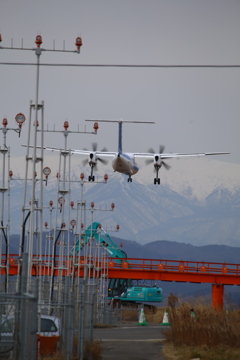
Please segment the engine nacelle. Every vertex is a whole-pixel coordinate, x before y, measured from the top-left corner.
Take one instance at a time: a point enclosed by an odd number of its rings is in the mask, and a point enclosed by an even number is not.
[[[89,165],[91,166],[92,165],[96,165],[97,164],[97,160],[96,153],[90,153],[89,156]]]
[[[154,167],[156,167],[160,168],[162,166],[162,162],[161,157],[157,154],[154,155],[154,161],[155,159],[154,163]]]

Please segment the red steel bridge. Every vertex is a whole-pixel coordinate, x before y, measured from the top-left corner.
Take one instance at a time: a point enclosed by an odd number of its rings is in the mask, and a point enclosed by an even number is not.
[[[52,275],[54,270],[54,276],[62,275],[63,276],[78,276],[83,277],[84,273],[84,267],[87,266],[90,270],[90,276],[101,276],[105,271],[108,278],[119,278],[139,280],[156,280],[172,282],[208,283],[212,284],[212,306],[218,308],[223,308],[224,285],[240,285],[240,264],[217,263],[209,262],[180,261],[156,259],[142,259],[130,258],[124,259],[108,258],[107,266],[101,271],[101,264],[97,258],[85,259],[82,257],[76,257],[73,264],[72,258],[66,257],[60,260],[57,256],[54,262],[51,256],[46,256],[42,255],[41,260],[39,256],[33,256],[32,263],[32,276]],[[9,255],[8,267],[4,266],[6,260],[3,254],[1,268],[1,275],[8,273],[8,275],[17,275],[19,267],[19,255],[13,254]]]

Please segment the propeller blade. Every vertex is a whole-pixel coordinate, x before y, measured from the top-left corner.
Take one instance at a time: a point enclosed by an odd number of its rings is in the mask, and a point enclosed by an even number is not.
[[[108,161],[104,159],[98,158],[96,159],[105,165],[109,164],[108,163]]]
[[[162,154],[164,152],[165,146],[163,145],[159,145],[159,154]],[[156,153],[153,148],[149,148],[148,152],[151,153],[155,154]]]
[[[106,147],[105,147],[100,151],[103,152],[107,152],[108,151]]]
[[[163,161],[162,160],[162,164],[166,170],[168,170],[172,167],[166,163]]]
[[[148,164],[153,163],[153,159],[146,159],[145,162],[146,165],[150,165]]]
[[[92,149],[94,152],[97,151],[97,143],[95,142],[96,143],[92,143]]]
[[[153,148],[149,148],[148,152],[151,153],[153,153],[154,155],[155,152]]]
[[[98,144],[95,142],[93,143],[92,144],[92,151],[95,152],[97,151]],[[106,147],[105,147],[100,151],[103,152],[107,152],[108,151]],[[85,148],[83,150],[87,151],[89,150]]]
[[[164,151],[165,147],[164,145],[159,145],[159,152],[161,155]]]

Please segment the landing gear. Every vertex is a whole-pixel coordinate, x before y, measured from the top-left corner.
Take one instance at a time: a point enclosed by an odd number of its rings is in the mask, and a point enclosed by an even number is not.
[[[94,183],[95,179],[95,175],[94,177],[93,172],[95,164],[93,163],[91,164],[90,165],[91,169],[91,173],[88,178],[89,183],[91,181],[93,181]]]
[[[156,178],[154,178],[154,184],[156,184],[160,185],[160,178],[158,177],[158,173],[161,166],[157,165],[153,166],[155,167],[156,173]]]
[[[132,182],[132,180],[131,176],[129,176],[128,181],[128,182]]]

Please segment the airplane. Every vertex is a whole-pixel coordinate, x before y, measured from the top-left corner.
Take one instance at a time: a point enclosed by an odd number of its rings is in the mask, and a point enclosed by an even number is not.
[[[185,157],[199,157],[211,155],[216,155],[231,154],[227,152],[190,153],[164,153],[164,146],[160,145],[159,150],[157,154],[151,147],[147,153],[124,153],[122,149],[122,127],[123,123],[141,123],[154,124],[154,122],[131,121],[119,119],[120,120],[89,120],[84,121],[110,122],[118,123],[118,152],[108,152],[105,148],[100,151],[97,150],[97,143],[92,143],[92,150],[77,150],[71,149],[69,150],[71,154],[77,154],[89,157],[83,161],[84,166],[88,163],[91,169],[91,172],[88,178],[88,181],[95,181],[94,170],[97,166],[98,161],[106,165],[107,161],[102,157],[109,157],[113,158],[112,165],[114,172],[118,172],[128,176],[127,182],[132,182],[132,176],[136,174],[139,170],[139,167],[136,161],[136,158],[146,158],[146,165],[152,163],[156,175],[154,179],[154,184],[160,185],[159,170],[163,167],[168,171],[171,167],[164,161],[167,159]],[[60,149],[49,147],[44,147],[44,149],[52,151],[62,151]]]
[[[185,153],[164,153],[164,146],[160,145],[158,154],[152,148],[146,153],[124,153],[122,149],[122,127],[123,123],[143,123],[154,124],[154,122],[129,121],[117,120],[101,120],[87,120],[85,121],[109,122],[113,122],[118,123],[118,152],[109,152],[104,149],[98,152],[96,144],[94,142],[92,151],[86,150],[71,150],[71,154],[72,153],[88,156],[88,159],[83,162],[86,166],[87,162],[89,163],[91,170],[88,180],[94,182],[95,178],[93,173],[98,161],[99,161],[105,164],[106,160],[101,157],[113,157],[112,163],[112,167],[114,172],[118,172],[128,176],[127,182],[132,182],[132,176],[136,174],[139,170],[139,167],[135,159],[138,158],[146,158],[146,164],[153,163],[154,170],[157,176],[154,179],[154,184],[160,184],[159,171],[162,166],[168,171],[171,167],[163,160],[167,159],[185,157],[196,157],[212,155],[217,155],[230,154],[226,152],[192,153],[187,154]]]

